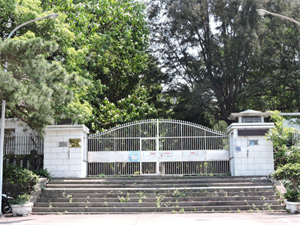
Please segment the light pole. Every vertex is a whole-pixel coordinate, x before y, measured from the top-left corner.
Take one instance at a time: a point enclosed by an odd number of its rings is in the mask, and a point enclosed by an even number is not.
[[[300,22],[297,21],[291,18],[278,14],[267,11],[263,9],[258,9],[256,10],[257,12],[260,16],[265,16],[263,15],[269,14],[275,16],[280,17],[284,19],[286,19],[295,23],[300,26]]]
[[[5,117],[5,110],[6,102],[3,98],[2,100],[2,108],[1,113],[2,111],[1,118],[1,126],[0,145],[0,196],[0,218],[2,215],[2,193],[3,175],[3,157],[4,141]],[[13,33],[20,28],[30,23],[44,19],[56,19],[58,15],[57,13],[53,13],[43,17],[34,19],[26,22],[20,25],[13,30],[9,35],[6,40],[10,39]],[[7,72],[7,62],[5,62],[5,67],[4,71]]]

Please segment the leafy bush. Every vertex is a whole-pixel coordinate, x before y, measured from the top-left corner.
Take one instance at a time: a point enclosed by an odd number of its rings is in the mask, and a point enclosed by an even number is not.
[[[276,178],[285,182],[283,182],[288,192],[283,196],[289,201],[298,201],[300,196],[300,191],[297,186],[300,185],[300,153],[299,138],[296,138],[296,134],[297,130],[292,128],[287,128],[283,126],[284,119],[280,116],[278,111],[275,111],[271,117],[271,119],[275,124],[275,128],[269,131],[265,139],[273,141],[273,146],[275,166],[276,170],[273,175]]]
[[[9,203],[12,205],[23,205],[27,203],[28,203],[29,199],[30,199],[30,195],[28,194],[21,194],[23,195],[19,195],[14,199],[9,199]]]
[[[274,159],[275,167],[276,169],[282,165],[287,164],[285,163],[290,163],[297,162],[294,160],[300,160],[300,153],[299,155],[300,150],[299,146],[295,146],[293,142],[293,136],[296,131],[294,128],[288,128],[283,126],[284,118],[280,116],[278,111],[275,111],[271,116],[271,121],[275,123],[275,127],[268,132],[266,136],[266,139],[272,141],[273,143]],[[298,154],[297,156],[297,152],[298,150]]]
[[[34,171],[35,174],[40,176],[47,177],[48,180],[51,180],[51,176],[50,171],[49,173],[47,169],[42,169],[42,168],[38,171]]]
[[[292,202],[296,202],[300,201],[300,192],[298,191],[296,191],[292,189],[287,189],[287,193],[284,194],[285,199],[287,199],[287,200]]]
[[[31,171],[27,169],[24,169],[16,165],[12,164],[9,165],[4,167],[3,173],[5,181],[10,183],[14,185],[17,185],[21,187],[25,193],[30,194],[33,189],[35,184],[37,183],[39,179],[38,175],[35,174]]]
[[[278,168],[274,173],[274,177],[280,180],[285,179],[291,181],[291,182],[293,185],[293,190],[296,191],[298,190],[298,186],[300,183],[300,164],[298,163],[288,163]]]

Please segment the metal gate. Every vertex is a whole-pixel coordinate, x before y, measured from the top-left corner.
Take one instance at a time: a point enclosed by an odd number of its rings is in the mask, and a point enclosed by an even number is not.
[[[160,119],[155,120],[146,120],[129,123],[121,125],[107,131],[90,135],[88,139],[88,176],[103,175],[147,175],[145,174],[154,175],[166,174],[175,175],[196,175],[219,174],[225,174],[230,172],[229,159],[229,148],[228,137],[225,133],[213,130],[193,123],[178,120]]]

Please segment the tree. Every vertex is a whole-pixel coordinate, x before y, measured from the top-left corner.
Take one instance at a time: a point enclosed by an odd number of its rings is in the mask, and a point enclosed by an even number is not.
[[[0,42],[0,59],[1,67],[7,69],[6,73],[2,68],[0,71],[0,99],[6,100],[8,109],[13,115],[26,123],[30,127],[41,135],[44,127],[52,122],[57,114],[61,115],[68,103],[70,103],[73,97],[72,86],[80,85],[80,79],[74,74],[67,73],[65,69],[58,63],[54,62],[49,62],[44,58],[57,50],[58,46],[56,43],[39,39],[17,40],[9,40],[4,42]]]
[[[259,66],[264,76],[262,91],[264,94],[263,101],[267,109],[278,110],[284,112],[300,112],[300,65],[299,61],[300,41],[300,27],[296,24],[284,19],[269,15],[266,15],[262,20],[264,28],[259,39],[260,39],[261,51],[260,65]],[[300,21],[300,1],[277,1],[265,1],[263,7],[273,12],[287,16]]]
[[[159,97],[161,90],[160,88],[156,88],[164,78],[159,76],[162,74],[156,69],[154,62],[146,51],[148,46],[148,35],[149,33],[144,13],[145,5],[138,1],[127,0],[117,1],[96,0],[90,1],[79,0],[75,1],[65,1],[57,0],[48,5],[48,1],[42,1],[42,7],[46,10],[53,10],[58,12],[62,12],[66,15],[65,20],[70,26],[70,29],[76,37],[74,41],[68,44],[74,55],[69,58],[60,53],[66,60],[62,63],[71,70],[75,70],[82,76],[87,78],[92,81],[90,86],[86,88],[85,94],[80,96],[80,100],[86,100],[93,108],[93,116],[87,123],[92,132],[96,129],[108,128],[118,123],[126,122],[134,120],[143,119],[154,113],[131,113],[131,109],[125,109],[133,104],[136,109],[143,105],[145,109],[153,108],[162,104],[153,104]],[[137,101],[132,101],[131,104],[120,104],[124,99],[129,100],[140,90],[143,85],[143,90],[147,89],[147,91],[142,93],[152,92],[153,96],[143,96]],[[125,117],[115,114],[122,112],[129,112]],[[103,109],[104,105],[113,110],[109,113]],[[80,60],[76,59],[78,55]]]
[[[246,1],[236,0],[232,1],[194,0],[162,0],[150,2],[148,16],[150,22],[151,42],[152,55],[157,56],[163,70],[169,78],[169,91],[176,100],[174,108],[179,108],[185,102],[191,106],[186,112],[193,121],[200,121],[199,114],[203,114],[201,119],[207,122],[207,118],[217,121],[223,120],[228,124],[234,121],[227,120],[230,113],[252,108],[258,110],[265,110],[277,108],[294,111],[299,103],[299,81],[298,44],[299,36],[296,31],[285,26],[286,22],[279,19],[266,25],[264,20],[257,14],[256,9],[261,8],[272,11],[279,8],[284,12],[290,10],[288,15],[292,14],[294,19],[300,15],[299,3],[292,1],[260,1],[250,0]],[[276,32],[281,28],[280,38]],[[283,37],[288,34],[288,38]],[[195,114],[196,109],[199,113]]]
[[[103,103],[116,106],[115,112],[123,111],[130,112],[129,104],[122,105],[118,104],[123,99],[130,99],[140,88],[147,89],[146,93],[152,93],[151,97],[144,96],[138,101],[130,102],[138,108],[142,104],[146,110],[157,106],[153,103],[158,99],[161,92],[159,84],[163,78],[156,78],[157,69],[146,51],[147,47],[148,31],[146,24],[144,12],[144,4],[137,1],[125,0],[121,1],[103,0],[97,1],[73,0],[54,0],[50,1],[26,0],[21,1],[17,0],[5,1],[0,1],[0,9],[2,6],[3,18],[0,22],[1,33],[4,40],[7,36],[9,31],[21,23],[34,18],[45,15],[41,12],[54,12],[59,13],[59,17],[54,22],[42,21],[28,25],[25,29],[20,29],[13,38],[25,40],[32,38],[41,38],[48,41],[52,40],[59,44],[55,51],[51,51],[46,57],[49,63],[54,62],[59,64],[69,73],[77,73],[81,79],[88,79],[90,83],[80,87],[74,85],[70,88],[74,93],[72,102],[61,108],[62,113],[56,115],[56,120],[62,114],[73,119],[80,123],[86,123],[93,133],[94,129],[108,128],[122,122],[138,119],[143,119],[151,114],[145,112],[137,114],[129,113],[125,120],[121,119],[116,120],[107,115],[103,115]],[[11,113],[8,108],[7,113]]]

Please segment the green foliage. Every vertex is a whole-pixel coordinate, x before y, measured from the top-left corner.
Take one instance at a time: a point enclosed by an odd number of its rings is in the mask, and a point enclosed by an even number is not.
[[[293,185],[293,190],[296,191],[298,190],[298,186],[300,183],[300,163],[288,163],[284,165],[279,167],[274,173],[274,177],[279,180],[284,179],[291,181],[291,182]]]
[[[41,73],[41,81],[44,80],[42,71],[36,72],[36,79],[29,82],[18,82],[24,85],[38,83],[36,87],[40,92],[28,88],[18,95],[25,96],[30,95],[39,97],[31,98],[30,102],[26,99],[22,99],[27,105],[31,104],[20,113],[16,105],[21,99],[15,99],[14,106],[8,103],[7,114],[11,117],[19,117],[33,128],[40,132],[44,124],[52,123],[54,119],[58,121],[63,118],[69,118],[78,123],[86,123],[93,133],[94,129],[109,128],[119,122],[145,118],[144,112],[164,104],[159,96],[162,90],[158,88],[161,78],[161,74],[153,61],[146,52],[149,33],[144,14],[145,8],[143,2],[130,0],[118,1],[111,0],[73,1],[53,0],[55,1],[22,0],[0,1],[0,6],[2,18],[0,22],[1,34],[3,40],[7,37],[10,31],[20,24],[29,20],[47,15],[54,12],[59,13],[59,17],[55,20],[43,20],[27,25],[12,36],[12,39],[25,42],[37,38],[50,41],[55,41],[58,45],[53,44],[53,48],[41,53],[40,58],[47,58],[47,66],[57,66],[57,73],[48,71],[50,80],[41,87],[39,77]],[[151,97],[144,97],[139,100],[124,104],[122,100],[135,95],[135,90],[144,84]],[[102,115],[103,106],[107,106],[106,101],[110,104],[115,104],[112,110],[113,115],[121,111],[129,114],[117,119],[112,115]],[[10,69],[14,67],[19,58],[14,59],[1,55],[3,68],[5,59],[11,64]],[[31,55],[16,52],[23,61],[31,59]],[[44,69],[44,61],[35,60],[41,63],[37,70]],[[44,97],[43,89],[50,85],[47,91],[48,95]],[[132,103],[139,110],[132,113]],[[165,107],[158,112],[165,115]],[[28,48],[28,52],[35,53],[33,49]],[[29,61],[21,65],[32,65]],[[4,92],[0,97],[9,95]],[[57,96],[51,96],[57,92],[59,92]],[[36,116],[31,112],[36,111]]]
[[[23,205],[28,203],[30,198],[30,195],[28,194],[23,194],[19,195],[15,198],[13,199],[9,199],[9,203],[12,205]]]
[[[7,166],[4,166],[3,171],[4,180],[7,182],[11,183],[12,185],[16,185],[21,187],[26,194],[30,194],[33,190],[34,186],[38,181],[39,177],[31,171],[27,169],[24,169],[16,165],[12,164],[11,164]]]
[[[57,50],[58,46],[55,42],[44,41],[41,39],[30,39],[28,40],[9,40],[4,42],[0,42],[0,61],[2,68],[0,71],[0,98],[6,100],[7,104],[7,109],[16,117],[28,124],[32,129],[41,134],[44,127],[52,122],[56,116],[62,114],[64,108],[70,103],[73,98],[72,86],[82,85],[82,79],[79,79],[74,73],[70,74],[57,62],[50,63],[44,58]],[[2,71],[4,67],[8,72]],[[9,63],[5,67],[5,62]]]
[[[273,143],[273,147],[275,164],[275,168],[276,168],[289,162],[291,163],[296,162],[300,162],[300,147],[295,145],[293,145],[297,143],[293,143],[293,135],[296,131],[296,130],[292,128],[284,127],[283,124],[284,118],[279,115],[279,111],[274,111],[272,115],[271,116],[271,121],[275,123],[275,127],[268,132],[266,136],[266,139],[272,141]]]
[[[49,173],[46,167],[46,169],[42,169],[42,168],[38,171],[33,171],[35,174],[40,176],[47,177],[48,180],[51,180],[51,176],[50,171]]]
[[[58,51],[59,57],[64,58],[63,64],[68,71],[76,71],[82,76],[89,79],[91,82],[78,96],[78,101],[74,104],[69,105],[69,109],[65,114],[69,116],[68,112],[73,112],[80,107],[85,108],[87,113],[78,113],[84,118],[79,120],[87,123],[88,127],[93,131],[110,128],[116,124],[136,120],[143,119],[150,114],[152,109],[158,105],[151,105],[153,101],[157,101],[154,97],[162,92],[152,92],[151,99],[146,95],[133,100],[134,96],[144,94],[159,82],[157,72],[149,55],[146,51],[149,31],[146,22],[144,13],[145,7],[142,2],[129,0],[120,1],[108,0],[94,0],[87,2],[83,0],[75,1],[61,1],[57,0],[48,5],[48,1],[42,1],[41,7],[45,10],[54,10],[63,14],[65,22],[69,24],[68,30],[77,38],[68,42],[63,48]],[[146,84],[141,93],[140,88],[145,80],[154,82]],[[77,108],[77,103],[81,104]]]
[[[298,187],[300,183],[300,147],[293,137],[294,133],[298,131],[292,128],[288,128],[283,126],[284,118],[279,115],[279,111],[275,111],[271,116],[271,121],[275,123],[275,127],[269,131],[265,138],[268,140],[273,141],[273,149],[274,153],[275,165],[276,170],[273,175],[276,179],[283,180],[285,186],[288,191],[285,197],[290,201],[294,200],[299,195],[300,195]]]
[[[233,122],[228,119],[229,114],[250,108],[263,111],[278,109],[282,111],[300,111],[300,81],[299,77],[300,65],[297,59],[300,48],[300,30],[297,24],[268,14],[263,18],[257,14],[256,9],[261,8],[288,16],[300,21],[300,1],[292,1],[269,0],[263,1],[254,0],[250,1],[234,0],[215,1],[183,0],[174,1],[170,0],[160,0],[158,1],[149,1],[149,24],[151,35],[151,50],[153,54],[161,63],[161,67],[168,78],[167,86],[170,96],[174,97],[174,113],[177,118],[186,118],[190,121],[196,122],[201,121],[214,125],[218,121],[222,120],[229,124]]]
[[[258,93],[251,87],[257,85],[260,78],[257,74],[253,72],[253,67],[256,63],[259,52],[258,36],[261,31],[259,24],[260,17],[256,13],[256,1],[214,1],[182,0],[178,1],[166,0],[149,1],[149,14],[151,37],[151,50],[159,59],[170,82],[169,91],[176,98],[175,109],[179,106],[178,111],[189,115],[192,120],[206,119],[205,116],[212,116],[216,121],[223,120],[229,124],[233,122],[227,119],[231,112],[237,111],[244,106],[242,104],[248,96]]]
[[[292,202],[296,202],[300,201],[300,192],[298,191],[296,191],[292,189],[287,189],[287,191],[284,195],[285,199],[287,199],[287,200]]]
[[[132,94],[120,100],[115,104],[111,102],[106,98],[99,104],[99,112],[98,117],[95,118],[95,122],[93,125],[93,130],[100,130],[104,128],[108,128],[116,125],[122,123],[130,122],[131,121],[155,117],[158,113],[158,111],[153,104],[150,104],[146,101],[150,98],[149,93],[144,86],[138,86]]]

